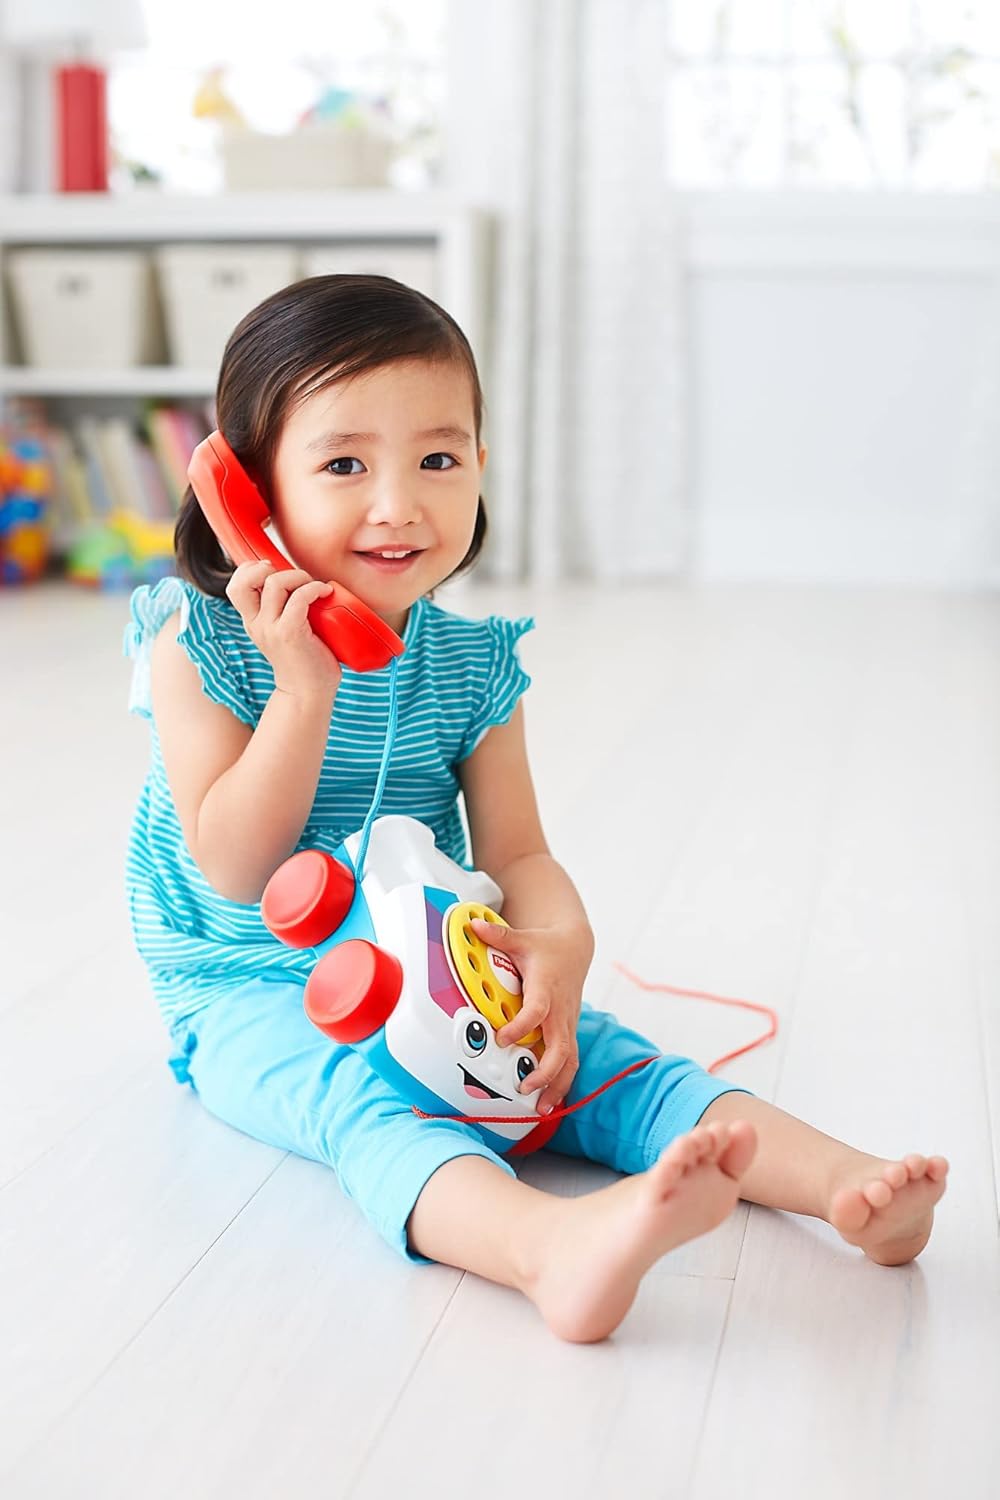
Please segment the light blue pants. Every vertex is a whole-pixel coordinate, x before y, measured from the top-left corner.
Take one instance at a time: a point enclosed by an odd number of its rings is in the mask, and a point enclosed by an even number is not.
[[[331,1042],[305,1017],[301,985],[262,979],[233,994],[226,994],[174,1029],[175,1054],[170,1061],[179,1082],[192,1084],[209,1112],[258,1140],[332,1166],[340,1185],[387,1241],[410,1261],[427,1264],[407,1243],[406,1223],[422,1189],[437,1167],[461,1155],[481,1155],[515,1176],[513,1165],[487,1147],[473,1124],[420,1120],[352,1048]],[[714,1098],[731,1091],[750,1092],[712,1076],[688,1058],[665,1055],[621,1081],[562,1122],[547,1148],[563,1154],[591,1159],[627,1174],[648,1169],[674,1137],[693,1128]],[[631,1063],[658,1053],[656,1046],[612,1016],[584,1004],[578,1030],[580,1065],[566,1102],[574,1103]]]

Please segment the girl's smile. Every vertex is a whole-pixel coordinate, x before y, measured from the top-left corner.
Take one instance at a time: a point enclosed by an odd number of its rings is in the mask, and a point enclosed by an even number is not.
[[[359,558],[373,567],[376,571],[391,574],[402,573],[408,570],[416,561],[419,557],[422,549],[399,552],[391,552],[387,553],[375,551],[368,552],[360,551],[354,554]]]

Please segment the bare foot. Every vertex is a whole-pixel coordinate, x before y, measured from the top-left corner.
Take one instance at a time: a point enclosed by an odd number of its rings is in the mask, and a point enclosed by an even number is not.
[[[899,1161],[875,1160],[853,1168],[847,1183],[842,1180],[832,1195],[828,1219],[848,1243],[859,1247],[878,1264],[892,1266],[908,1263],[923,1249],[930,1235],[933,1222],[933,1208],[945,1191],[948,1161],[940,1156],[925,1157],[913,1154]]]
[[[550,1219],[534,1265],[526,1274],[521,1288],[536,1304],[552,1331],[571,1342],[599,1342],[616,1328],[631,1307],[643,1275],[665,1252],[719,1225],[739,1198],[739,1181],[757,1149],[754,1126],[743,1120],[702,1125],[674,1140],[650,1169],[580,1198],[560,1200],[559,1211]]]

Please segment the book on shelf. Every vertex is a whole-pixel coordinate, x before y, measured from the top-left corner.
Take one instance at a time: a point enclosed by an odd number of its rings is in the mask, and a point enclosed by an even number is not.
[[[77,418],[68,432],[57,427],[50,428],[50,436],[61,434],[55,441],[57,450],[65,453],[67,442],[80,458],[85,483],[87,512],[90,519],[104,519],[117,510],[131,513],[149,521],[167,521],[177,514],[186,483],[186,468],[194,448],[207,432],[206,423],[193,414],[162,407],[149,409],[141,426],[120,416],[101,418],[87,415]],[[84,509],[79,496],[79,472],[66,458],[58,467],[64,482],[73,485],[76,497],[73,508],[76,514]]]
[[[207,428],[191,413],[179,408],[160,406],[147,409],[145,424],[152,448],[169,489],[174,509],[179,509],[187,484],[187,466],[194,448],[207,433]]]
[[[174,503],[164,475],[151,448],[144,443],[139,443],[134,446],[134,452],[140,476],[140,485],[147,499],[150,516],[155,519],[164,520],[175,516],[178,508]]]
[[[112,483],[102,448],[100,419],[87,416],[78,418],[74,425],[74,434],[82,456],[91,518],[106,520],[115,507],[116,501],[112,491]]]
[[[45,436],[53,474],[52,518],[52,533],[54,550],[58,553],[64,552],[80,529],[93,521],[93,514],[83,461],[76,450],[68,433],[60,428],[49,428]]]
[[[98,425],[97,438],[107,481],[116,509],[123,512],[135,512],[148,520],[168,520],[175,512],[164,478],[154,457],[144,442],[137,439],[129,423],[122,417],[112,417]]]

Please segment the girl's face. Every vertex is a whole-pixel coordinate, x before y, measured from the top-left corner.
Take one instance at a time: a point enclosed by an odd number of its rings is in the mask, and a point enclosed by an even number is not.
[[[308,395],[287,417],[277,448],[271,490],[271,507],[276,525],[294,563],[318,579],[340,582],[401,634],[411,604],[447,577],[465,557],[472,540],[486,450],[476,444],[472,391],[469,376],[460,364],[407,360],[377,368]],[[386,560],[384,552],[406,554]]]

